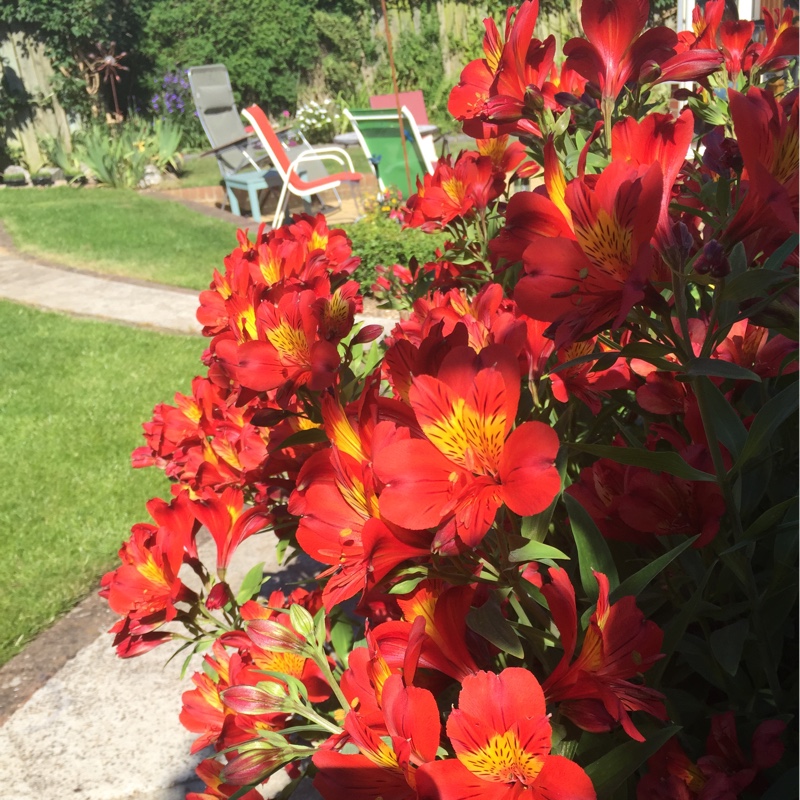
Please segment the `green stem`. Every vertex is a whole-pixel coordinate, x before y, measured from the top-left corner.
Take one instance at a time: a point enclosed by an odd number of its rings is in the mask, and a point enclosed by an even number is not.
[[[340,687],[332,672],[325,653],[320,649],[315,649],[312,658],[322,672],[325,679],[331,688],[340,705],[345,712],[349,712],[351,707],[349,702],[342,692]]]
[[[736,506],[724,461],[719,443],[714,433],[712,417],[705,393],[698,381],[692,381],[692,387],[697,401],[717,480],[717,484],[722,492],[727,511],[734,533],[735,540],[740,541],[744,533],[741,521]]]

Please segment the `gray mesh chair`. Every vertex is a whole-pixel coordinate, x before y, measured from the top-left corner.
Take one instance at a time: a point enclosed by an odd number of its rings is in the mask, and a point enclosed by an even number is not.
[[[239,189],[247,192],[250,202],[252,217],[259,222],[261,217],[258,193],[263,190],[280,189],[283,183],[280,174],[271,166],[268,156],[261,147],[257,137],[246,132],[236,105],[227,69],[223,64],[192,67],[187,71],[195,107],[202,126],[211,146],[209,152],[215,155],[226,190],[232,213],[241,215],[238,200],[233,190]]]

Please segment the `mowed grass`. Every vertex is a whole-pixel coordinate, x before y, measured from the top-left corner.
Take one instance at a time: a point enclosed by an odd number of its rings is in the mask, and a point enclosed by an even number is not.
[[[0,413],[4,434],[0,439],[0,559],[3,571],[0,595],[0,664],[8,660],[25,642],[95,588],[100,576],[118,563],[116,552],[135,522],[149,520],[144,503],[153,496],[168,497],[168,481],[158,469],[132,470],[129,453],[143,442],[140,429],[157,402],[172,401],[175,391],[189,392],[191,378],[203,370],[199,360],[204,341],[198,337],[169,335],[41,312],[0,300],[0,335],[4,344],[0,353]]]
[[[133,191],[102,188],[53,187],[42,189],[7,188],[0,190],[0,218],[18,249],[32,255],[51,259],[61,264],[91,271],[130,277],[198,290],[207,288],[214,268],[222,268],[222,259],[237,246],[235,225],[201,215],[177,203],[145,196]]]

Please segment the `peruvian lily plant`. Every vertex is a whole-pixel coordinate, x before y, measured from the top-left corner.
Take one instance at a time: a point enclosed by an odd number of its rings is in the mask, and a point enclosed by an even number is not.
[[[568,40],[560,58],[553,37],[536,38],[538,5],[527,0],[507,13],[502,29],[487,19],[483,56],[466,66],[448,106],[476,147],[440,160],[403,207],[403,225],[448,236],[425,264],[396,265],[395,279],[404,282],[408,309],[382,343],[378,327],[353,325],[363,301],[352,275],[359,261],[344,233],[309,215],[250,239],[245,232],[201,296],[198,316],[209,342],[191,390],[156,408],[132,462],[163,469],[172,482],[172,501],[155,500],[120,551],[121,565],[104,577],[102,594],[121,618],[113,628],[118,655],[130,658],[172,640],[205,662],[183,697],[182,723],[193,732],[205,789],[188,800],[261,799],[260,787],[278,769],[312,783],[325,800],[624,800],[720,800],[791,797],[797,786],[797,484],[798,156],[797,25],[765,11],[765,41],[755,41],[752,22],[723,21],[724,0],[707,1],[690,33],[647,27],[647,0],[583,0],[584,37]],[[270,540],[286,562],[302,552],[319,565],[305,585],[265,595],[258,565],[239,586],[229,584],[229,562],[242,541],[256,534]],[[661,82],[692,81],[683,110],[666,108]],[[217,558],[203,564],[196,541],[210,534]]]

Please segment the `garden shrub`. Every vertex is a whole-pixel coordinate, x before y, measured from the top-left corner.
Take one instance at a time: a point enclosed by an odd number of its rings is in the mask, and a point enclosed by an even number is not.
[[[195,65],[221,63],[227,67],[237,101],[241,107],[258,102],[268,113],[277,114],[283,109],[295,107],[299,86],[315,64],[317,53],[317,43],[313,22],[313,5],[286,0],[257,0],[248,4],[222,3],[212,0],[188,0],[182,3],[171,0],[155,0],[148,18],[141,46],[160,71],[166,72],[178,64],[184,68]]]
[[[361,263],[354,275],[365,293],[369,294],[377,276],[376,267],[380,265],[389,267],[397,263],[407,265],[414,259],[421,263],[434,260],[436,247],[444,244],[444,237],[428,235],[418,230],[403,230],[398,222],[385,216],[376,216],[344,226],[345,231],[352,242],[353,252],[361,257]]]

